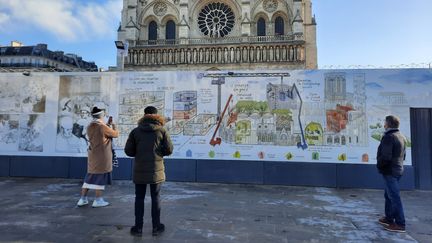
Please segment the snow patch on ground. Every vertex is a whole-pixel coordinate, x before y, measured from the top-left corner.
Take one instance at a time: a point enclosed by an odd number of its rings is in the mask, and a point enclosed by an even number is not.
[[[9,183],[15,182],[11,180],[2,180],[4,181],[0,181],[0,186],[5,185]]]
[[[167,193],[162,193],[161,198],[165,201],[174,201],[178,200],[194,198],[199,197],[206,196],[210,193],[209,191],[205,191],[193,189],[189,189],[182,186],[178,184],[170,184],[162,187],[161,191],[165,191]]]
[[[196,234],[197,234],[209,240],[216,240],[222,242],[229,240],[227,241],[233,241],[237,239],[237,237],[232,235],[224,234],[220,233],[216,233],[210,230],[194,229],[189,229],[191,230],[187,230],[191,235]]]
[[[22,221],[17,221],[15,222],[0,222],[0,226],[7,226],[12,227],[10,226],[23,227],[37,228],[42,227],[47,227],[50,225],[46,222],[38,221],[34,222]]]
[[[383,239],[390,239],[394,242],[417,242],[409,234],[398,234],[386,231],[377,222],[379,213],[371,202],[365,199],[344,199],[336,195],[332,189],[321,188],[317,188],[316,191],[319,194],[312,196],[316,200],[329,204],[322,207],[326,211],[333,214],[337,214],[352,223],[355,228],[351,227],[351,229],[345,227],[342,229],[337,224],[329,226],[329,230],[324,233],[324,236],[332,237],[336,236],[344,239],[344,242],[365,242],[365,238],[370,242],[379,241]],[[311,222],[303,220],[306,224],[309,223],[315,225]],[[319,219],[312,218],[316,220],[320,223]],[[316,226],[321,224],[315,223]]]
[[[306,218],[302,218],[298,219],[298,223],[299,222],[302,224],[312,226],[322,226],[334,228],[335,227],[340,229],[345,228],[353,228],[353,225],[346,222],[334,220],[325,219],[316,217],[310,217]]]
[[[30,192],[31,196],[44,196],[47,194],[64,191],[66,189],[71,187],[75,187],[78,185],[74,184],[50,184],[45,187],[45,189],[36,191]]]

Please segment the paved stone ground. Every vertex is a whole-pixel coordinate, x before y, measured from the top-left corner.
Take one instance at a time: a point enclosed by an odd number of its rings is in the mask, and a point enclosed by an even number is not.
[[[205,242],[255,242],[259,243],[294,242],[432,242],[432,191],[403,191],[402,196],[405,206],[408,233],[404,234],[386,232],[376,221],[383,210],[384,200],[381,190],[336,189],[326,188],[281,186],[209,184],[166,182],[162,188],[162,222],[166,224],[167,230],[159,237],[151,237],[150,200],[146,199],[144,234],[142,238],[129,236],[129,228],[134,223],[133,213],[134,191],[131,181],[115,181],[113,186],[108,188],[104,198],[112,204],[106,208],[76,207],[81,184],[80,180],[57,179],[6,178],[0,178],[0,242],[170,242],[174,243]]]

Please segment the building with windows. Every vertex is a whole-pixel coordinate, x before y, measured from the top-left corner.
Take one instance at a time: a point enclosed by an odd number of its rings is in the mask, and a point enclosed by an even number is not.
[[[93,62],[84,61],[81,57],[74,54],[65,54],[61,51],[53,51],[49,50],[47,44],[38,44],[34,46],[24,46],[18,42],[12,42],[10,46],[4,46],[0,47],[0,72],[23,72],[27,71],[50,72],[97,72],[99,67]]]
[[[341,72],[341,73],[334,72],[330,73],[326,73],[325,76],[325,87],[324,91],[325,99],[326,102],[332,102],[345,101],[347,97],[346,82],[346,74]]]
[[[316,25],[315,18],[312,14],[312,5],[311,0],[123,0],[122,20],[118,30],[118,40],[128,44],[127,56],[118,55],[117,66],[126,70],[223,70],[260,69],[317,69]]]

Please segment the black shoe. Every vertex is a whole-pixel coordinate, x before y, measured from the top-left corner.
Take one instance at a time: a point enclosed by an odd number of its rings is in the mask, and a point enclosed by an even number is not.
[[[163,232],[164,232],[165,228],[165,225],[163,224],[159,224],[159,226],[153,228],[152,233],[153,236],[157,236]]]
[[[135,236],[142,237],[142,228],[138,228],[137,226],[133,226],[132,228],[131,226],[130,233],[131,235]]]

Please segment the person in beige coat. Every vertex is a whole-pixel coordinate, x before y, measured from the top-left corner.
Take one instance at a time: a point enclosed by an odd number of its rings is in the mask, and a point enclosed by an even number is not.
[[[110,185],[112,180],[112,138],[117,138],[119,134],[114,123],[113,124],[111,118],[106,125],[102,119],[104,116],[104,111],[95,106],[91,112],[93,120],[87,127],[87,133],[89,141],[88,154],[88,164],[87,171],[82,188],[81,197],[76,205],[80,207],[88,204],[87,194],[90,189],[95,190],[96,197],[91,207],[102,207],[107,206],[110,204],[102,198],[102,193],[105,188],[105,185]]]

